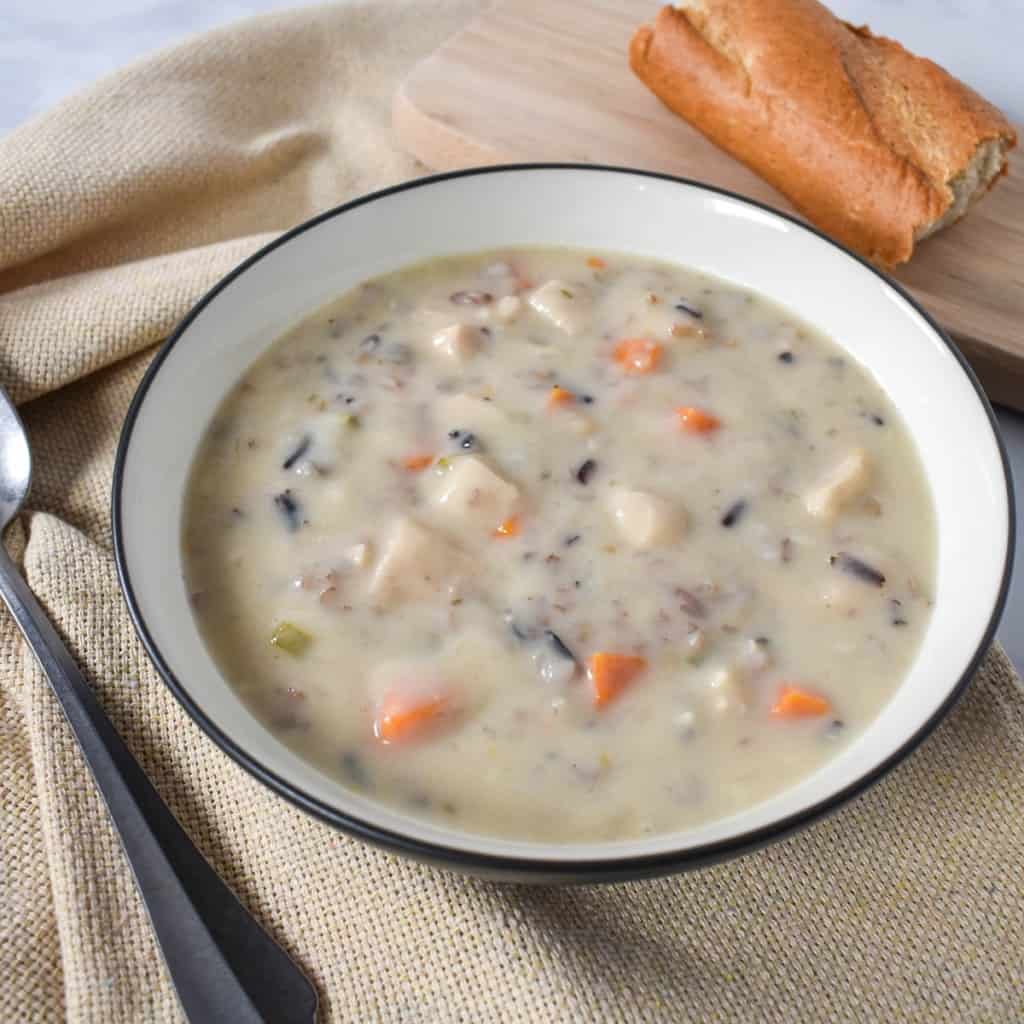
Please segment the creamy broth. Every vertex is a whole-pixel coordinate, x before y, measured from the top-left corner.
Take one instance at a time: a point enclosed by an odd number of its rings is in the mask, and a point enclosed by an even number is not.
[[[929,619],[934,567],[933,510],[917,454],[899,415],[871,377],[833,342],[766,299],[691,270],[621,254],[550,250],[511,250],[437,260],[368,282],[297,325],[254,364],[218,409],[195,460],[185,509],[184,546],[187,582],[205,643],[242,698],[283,742],[344,785],[406,811],[471,831],[540,840],[617,839],[680,829],[727,815],[788,787],[823,764],[878,714],[909,668]]]

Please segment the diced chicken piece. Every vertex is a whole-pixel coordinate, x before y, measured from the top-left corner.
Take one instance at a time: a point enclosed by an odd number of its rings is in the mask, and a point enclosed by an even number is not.
[[[533,291],[528,302],[534,310],[571,336],[577,335],[586,328],[589,322],[592,302],[590,293],[585,287],[578,285],[570,285],[554,278]]]
[[[504,479],[477,456],[459,456],[451,460],[451,468],[431,481],[433,502],[444,514],[444,522],[453,529],[492,532],[512,516],[519,494],[518,488]]]
[[[707,678],[707,700],[710,711],[718,716],[734,713],[743,712],[747,706],[746,693],[738,672],[731,668],[718,668]]]
[[[394,523],[370,582],[369,593],[379,607],[388,607],[404,601],[431,597],[437,593],[451,580],[468,575],[473,566],[465,555],[446,538],[403,516]]]
[[[502,322],[507,323],[511,322],[521,313],[523,306],[522,300],[518,296],[511,295],[505,296],[498,300],[495,307],[495,317]]]
[[[827,475],[820,483],[805,496],[805,507],[810,514],[823,519],[831,519],[848,503],[863,494],[869,483],[871,476],[871,468],[869,456],[862,448],[856,448],[846,455]]]
[[[683,510],[664,499],[646,492],[615,487],[608,495],[608,509],[624,539],[633,546],[640,549],[646,549],[671,543],[679,538],[685,529],[687,520]]]
[[[482,345],[484,336],[479,328],[470,324],[461,323],[448,326],[439,331],[432,339],[435,350],[444,355],[458,362],[464,362],[470,359]]]

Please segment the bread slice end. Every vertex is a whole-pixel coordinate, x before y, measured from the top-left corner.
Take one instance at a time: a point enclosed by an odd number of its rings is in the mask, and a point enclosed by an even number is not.
[[[971,159],[961,172],[946,183],[952,200],[939,218],[916,229],[914,234],[915,242],[923,240],[959,220],[977,200],[987,192],[1000,175],[1006,172],[1009,151],[1012,147],[1012,140],[1000,136],[982,140],[976,147]]]

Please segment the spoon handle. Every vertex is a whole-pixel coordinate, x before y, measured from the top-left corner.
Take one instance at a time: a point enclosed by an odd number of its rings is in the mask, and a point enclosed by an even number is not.
[[[60,704],[116,826],[184,1012],[191,1022],[309,1022],[315,1018],[318,997],[310,982],[246,910],[201,855],[153,787],[103,711],[95,695],[4,548],[0,544],[0,594],[41,665]]]

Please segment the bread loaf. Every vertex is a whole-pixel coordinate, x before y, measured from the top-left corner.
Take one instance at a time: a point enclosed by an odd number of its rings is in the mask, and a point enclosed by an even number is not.
[[[1017,143],[1014,129],[997,109],[934,63],[914,55],[895,42],[839,20],[815,0],[690,0],[661,9],[652,27],[640,27],[631,41],[630,60],[634,72],[667,106],[782,192],[803,215],[841,242],[884,267],[909,260],[916,242],[955,221],[1006,171],[1008,151]]]

